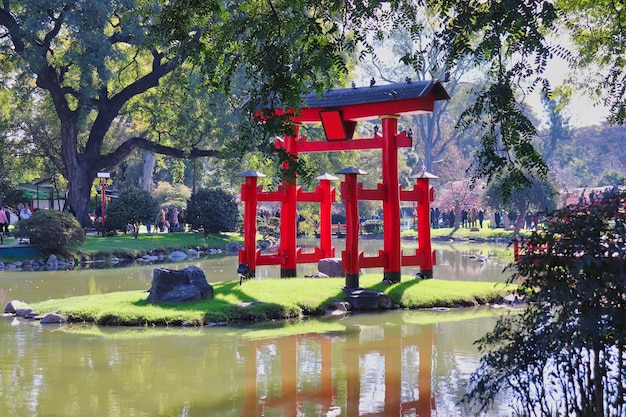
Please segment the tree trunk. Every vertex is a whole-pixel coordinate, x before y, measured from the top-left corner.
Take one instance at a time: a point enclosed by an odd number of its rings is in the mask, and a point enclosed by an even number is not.
[[[68,196],[68,202],[74,210],[77,218],[82,227],[87,227],[91,225],[91,221],[88,210],[91,191],[96,175],[97,174],[90,174],[82,165],[78,165],[78,167],[68,172],[68,187],[69,191]]]
[[[148,150],[144,150],[143,152],[141,173],[138,180],[138,188],[150,192],[151,190],[152,182],[152,178],[156,161],[156,153]]]
[[[527,211],[525,208],[524,210],[522,210],[518,216],[518,217],[515,222],[514,229],[514,235],[518,235],[521,229],[525,223],[525,219]]]

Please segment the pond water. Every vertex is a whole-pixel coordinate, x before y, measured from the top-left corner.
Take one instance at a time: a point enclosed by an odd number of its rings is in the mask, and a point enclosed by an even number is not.
[[[460,402],[469,373],[478,365],[479,356],[473,342],[493,327],[499,310],[482,308],[442,311],[396,311],[237,327],[188,328],[109,328],[85,325],[44,326],[7,317],[0,319],[0,416],[27,417],[96,416],[466,416],[469,412]],[[0,305],[15,299],[33,302],[49,298],[149,288],[154,265],[137,265],[127,268],[44,272],[0,272]],[[446,247],[438,249],[434,277],[443,279],[504,281],[508,274],[501,272],[508,259],[496,256],[507,247],[478,245],[462,250]],[[176,269],[193,263],[202,268],[211,282],[236,279],[236,257],[216,257],[164,265]],[[268,268],[257,271],[259,278],[279,275],[277,269]],[[511,415],[503,406],[490,411],[488,415]],[[381,243],[371,243],[373,250]]]

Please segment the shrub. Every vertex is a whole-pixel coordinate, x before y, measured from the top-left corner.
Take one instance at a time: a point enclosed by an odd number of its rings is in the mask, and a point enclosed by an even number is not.
[[[280,235],[280,231],[279,227],[280,223],[280,219],[276,217],[271,217],[267,218],[262,216],[257,216],[257,231],[265,240],[269,237],[273,237],[278,238]]]
[[[147,191],[136,189],[128,189],[121,192],[118,198],[114,200],[107,206],[106,211],[105,227],[109,230],[120,230],[127,231],[128,225],[132,225],[133,235],[137,238],[140,224],[145,223],[153,223],[156,218],[158,210],[158,202]]]
[[[383,221],[381,220],[366,220],[362,225],[363,229],[363,232],[377,235],[383,233]]]
[[[201,189],[191,196],[187,204],[187,223],[194,229],[204,231],[205,236],[210,233],[217,234],[221,232],[236,231],[239,215],[238,205],[235,199],[235,196],[221,189]]]
[[[510,403],[516,406],[516,414],[527,416],[626,416],[626,395],[624,389],[626,370],[626,284],[626,217],[624,213],[625,194],[604,198],[595,205],[569,206],[546,214],[546,222],[521,243],[513,280],[522,280],[520,291],[532,294],[533,302],[519,314],[502,315],[493,330],[476,343],[483,354],[480,365],[471,378],[466,400],[483,408],[490,404],[506,389],[511,393]]]
[[[15,236],[28,238],[32,244],[38,245],[42,253],[46,255],[54,253],[65,256],[69,255],[85,242],[85,234],[80,224],[73,215],[53,210],[41,210],[36,212],[29,218],[18,221],[16,225],[14,231]]]

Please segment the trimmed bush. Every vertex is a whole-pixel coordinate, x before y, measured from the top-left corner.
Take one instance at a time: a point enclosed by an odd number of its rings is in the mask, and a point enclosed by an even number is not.
[[[367,220],[362,223],[363,232],[376,235],[384,233],[383,232],[384,224],[382,220]]]
[[[203,230],[205,236],[210,233],[214,234],[218,234],[222,232],[231,232],[236,230],[239,216],[238,205],[236,201],[235,196],[221,189],[201,189],[191,196],[187,204],[187,216],[186,220],[193,230]]]
[[[157,217],[158,209],[158,201],[152,197],[148,191],[136,189],[128,189],[121,192],[118,198],[109,203],[106,209],[106,213],[105,226],[107,230],[121,230],[125,232],[128,230],[128,225],[132,225],[133,234],[137,239],[139,230],[139,225],[143,223],[153,223]]]
[[[69,255],[85,242],[85,234],[80,224],[74,216],[68,213],[61,212],[54,210],[41,210],[36,212],[29,218],[18,221],[14,229],[15,236],[28,238],[32,244],[38,245],[42,253],[46,255],[54,253],[55,254],[65,256]]]

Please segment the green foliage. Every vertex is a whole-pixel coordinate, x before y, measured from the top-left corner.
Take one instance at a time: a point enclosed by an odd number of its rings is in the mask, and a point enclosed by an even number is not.
[[[626,412],[626,395],[622,386],[626,373],[626,280],[626,218],[624,214],[624,194],[613,193],[596,205],[580,206],[574,205],[549,213],[546,225],[522,242],[519,261],[513,279],[522,281],[520,292],[532,294],[533,302],[521,314],[502,317],[493,330],[477,342],[483,356],[478,370],[473,374],[467,400],[484,407],[506,388],[510,391],[519,414],[527,416],[561,415],[594,416],[606,415],[623,416]]]
[[[265,239],[270,237],[277,238],[280,236],[280,231],[279,227],[280,223],[280,218],[276,217],[270,215],[268,216],[257,216],[257,233],[261,235]]]
[[[73,215],[55,210],[41,210],[36,212],[29,218],[18,221],[14,229],[14,235],[28,238],[32,244],[37,244],[43,254],[69,255],[85,242],[85,234],[81,226]]]
[[[383,220],[367,220],[361,224],[364,232],[367,233],[371,234],[378,235],[383,233],[383,226],[384,228]]]
[[[213,189],[201,189],[191,196],[190,200],[187,203],[187,216],[186,221],[193,229],[202,230],[206,236],[209,233],[217,234],[221,232],[227,232],[236,230],[239,216],[238,205],[236,201],[235,196],[219,188]]]
[[[503,196],[507,198],[511,195],[514,189],[526,187],[530,184],[529,173],[544,177],[547,173],[547,166],[540,154],[532,147],[532,139],[536,133],[535,128],[526,116],[521,112],[514,96],[514,91],[509,78],[493,85],[485,91],[479,94],[476,102],[463,113],[459,127],[465,129],[481,122],[484,115],[488,114],[489,123],[483,122],[483,130],[481,139],[474,154],[474,159],[471,167],[472,177],[474,184],[481,178],[487,178],[488,182],[498,179],[502,180],[500,190]]]
[[[530,172],[543,177],[547,174],[547,166],[530,142],[536,131],[518,102],[519,81],[534,76],[530,83],[531,88],[545,82],[540,77],[552,52],[544,38],[558,17],[557,11],[552,3],[541,0],[534,0],[523,2],[487,2],[479,6],[472,0],[438,0],[433,5],[441,17],[442,30],[439,39],[442,47],[448,51],[447,63],[453,63],[471,56],[484,65],[489,78],[483,89],[476,94],[476,101],[462,116],[460,128],[467,129],[479,125],[482,130],[480,143],[475,152],[472,167],[472,178],[503,179],[502,194],[508,197],[514,189],[530,184],[526,174]]]
[[[157,184],[157,187],[153,190],[152,195],[159,203],[160,207],[165,208],[176,207],[180,209],[185,207],[187,201],[191,196],[191,189],[183,184],[173,184],[162,181]]]
[[[299,203],[297,209],[297,229],[298,235],[303,236],[313,237],[319,232],[318,228],[320,220],[320,205],[315,203]]]
[[[597,186],[621,186],[625,184],[626,179],[623,173],[617,170],[608,170],[603,173],[598,182]]]
[[[483,196],[483,202],[487,205],[494,209],[512,211],[519,213],[525,213],[530,210],[539,211],[553,210],[557,207],[558,191],[555,185],[551,181],[530,177],[530,183],[526,187],[514,190],[508,199],[504,199],[500,191],[504,181],[499,179],[488,186]]]
[[[543,153],[545,158],[548,159],[557,148],[557,144],[567,142],[571,140],[572,130],[569,124],[569,118],[565,113],[563,107],[564,103],[560,100],[551,98],[545,91],[541,96],[541,100],[548,118],[549,131],[549,135],[547,139],[547,143],[543,143]]]
[[[626,46],[623,40],[626,32],[624,23],[626,19],[623,4],[604,0],[593,1],[569,0],[561,0],[556,3],[566,14],[565,26],[570,36],[574,51],[568,56],[571,67],[578,69],[583,76],[579,77],[573,76],[566,80],[575,89],[582,91],[588,91],[594,101],[600,102],[610,108],[609,122],[621,125],[626,121],[625,68],[624,56],[626,52]]]
[[[133,231],[133,235],[137,238],[140,224],[147,223],[153,223],[157,215],[158,209],[158,203],[147,191],[135,189],[128,189],[121,192],[118,198],[113,200],[106,208],[106,214],[105,225],[108,230],[122,230],[126,232],[128,225],[132,225]]]

